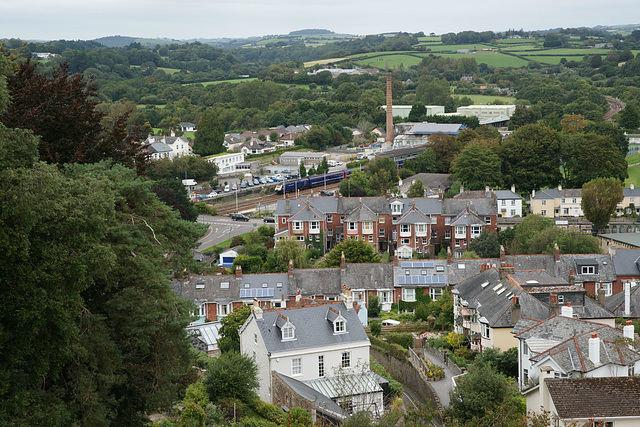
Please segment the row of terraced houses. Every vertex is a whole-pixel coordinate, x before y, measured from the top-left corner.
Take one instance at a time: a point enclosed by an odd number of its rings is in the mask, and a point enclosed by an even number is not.
[[[454,257],[459,258],[468,248],[471,241],[485,229],[497,231],[498,203],[496,197],[444,199],[440,198],[412,198],[396,199],[389,196],[382,197],[346,198],[339,195],[335,197],[308,197],[304,199],[285,199],[278,201],[276,212],[276,242],[282,239],[294,239],[302,242],[323,240],[326,249],[330,249],[339,242],[349,239],[363,240],[370,243],[378,251],[396,252],[399,258],[407,259],[412,257],[414,252],[425,255],[434,256],[444,247],[450,247]]]

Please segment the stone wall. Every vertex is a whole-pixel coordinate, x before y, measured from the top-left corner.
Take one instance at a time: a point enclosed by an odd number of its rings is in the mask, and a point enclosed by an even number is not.
[[[395,379],[415,392],[422,401],[430,403],[433,409],[442,410],[442,405],[437,395],[426,377],[407,359],[403,360],[397,359],[392,356],[383,353],[372,347],[370,353],[378,362],[384,366]]]
[[[272,373],[272,402],[274,406],[282,407],[286,406],[288,408],[300,407],[306,410],[311,416],[314,422],[318,421],[322,421],[322,425],[333,426],[338,426],[342,422],[337,417],[317,409],[314,403],[303,397],[298,394],[274,373]]]

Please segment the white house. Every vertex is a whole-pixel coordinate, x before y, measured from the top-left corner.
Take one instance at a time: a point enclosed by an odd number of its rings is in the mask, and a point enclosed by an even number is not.
[[[519,386],[525,388],[538,383],[542,367],[552,368],[555,378],[610,377],[628,377],[640,371],[640,353],[628,346],[620,343],[622,338],[634,339],[633,326],[629,324],[622,333],[609,325],[574,318],[572,306],[563,306],[561,316],[554,316],[542,321],[535,321],[531,319],[522,319],[514,328],[513,332],[518,340]]]
[[[218,170],[218,174],[231,174],[236,173],[237,169],[237,165],[245,161],[245,153],[223,153],[217,155],[211,156],[207,158],[208,162],[217,164]]]
[[[183,137],[169,136],[157,136],[149,135],[144,143],[149,145],[147,149],[153,159],[169,158],[170,159],[189,155],[193,155],[191,146],[189,140]]]
[[[370,342],[359,319],[349,293],[346,302],[285,310],[264,311],[255,302],[251,314],[240,330],[240,345],[242,354],[253,357],[257,363],[259,384],[258,395],[264,402],[273,403],[285,400],[274,387],[274,373],[319,392],[341,406],[345,413],[368,411],[377,418],[383,414],[383,394],[377,376],[369,370],[369,354]]]

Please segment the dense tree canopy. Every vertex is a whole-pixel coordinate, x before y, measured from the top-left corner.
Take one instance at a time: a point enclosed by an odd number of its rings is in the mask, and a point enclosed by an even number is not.
[[[0,425],[141,425],[148,411],[169,405],[191,378],[191,360],[185,328],[191,316],[192,304],[178,298],[170,287],[170,271],[182,271],[193,262],[190,250],[204,230],[201,225],[183,221],[151,191],[152,183],[137,177],[136,171],[106,161],[93,164],[71,164],[61,167],[38,161],[37,140],[26,130],[9,129],[0,123],[0,250],[5,255],[0,270],[2,289],[0,324]],[[59,152],[59,160],[75,161],[73,149]],[[0,77],[0,105],[6,105],[2,89],[4,81]],[[75,96],[85,99],[81,91]]]
[[[600,231],[607,225],[611,216],[615,211],[617,204],[624,199],[622,184],[614,178],[598,178],[584,184],[582,188],[582,198],[581,205],[585,218],[593,223],[594,231]]]
[[[327,253],[322,264],[327,267],[336,267],[341,265],[341,257],[344,252],[345,262],[350,263],[376,263],[380,262],[380,257],[369,243],[362,240],[347,239],[332,248],[331,252]]]

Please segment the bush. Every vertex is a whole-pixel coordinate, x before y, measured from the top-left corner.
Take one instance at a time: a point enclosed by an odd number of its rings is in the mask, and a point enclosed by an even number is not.
[[[372,334],[377,337],[380,336],[382,328],[382,324],[380,320],[374,320],[376,321],[371,321],[369,324],[370,329]]]
[[[403,387],[401,383],[394,379],[384,366],[379,363],[372,357],[370,357],[370,367],[372,371],[389,381],[389,385],[390,397],[396,396],[401,397],[403,394]]]
[[[391,343],[399,344],[406,349],[413,346],[413,337],[411,333],[391,333],[385,335],[385,338]]]
[[[237,235],[232,238],[230,245],[230,247],[240,246],[244,245],[244,239],[241,235]]]
[[[284,425],[287,427],[312,427],[313,423],[307,411],[299,407],[295,407],[288,412],[286,420]]]
[[[251,408],[258,414],[269,421],[280,425],[284,422],[285,418],[285,412],[277,406],[260,401],[256,405]]]
[[[194,402],[187,402],[184,406],[180,419],[179,426],[182,427],[204,427],[205,421],[205,411],[201,406]]]
[[[224,414],[220,407],[210,402],[205,408],[206,424],[208,426],[214,426],[221,425],[224,421]]]
[[[207,376],[204,382],[205,386],[210,398],[214,402],[218,402],[225,399],[235,399],[249,401],[254,395],[253,390],[259,386],[257,378],[257,366],[253,358],[241,355],[235,352],[227,352],[211,360],[207,372]]]
[[[219,407],[223,415],[224,420],[228,422],[232,422],[241,418],[243,413],[244,405],[240,400],[233,398],[227,398],[219,401]]]
[[[368,312],[368,316],[371,317],[379,317],[380,314],[381,306],[379,302],[379,297],[377,296],[371,296],[369,299]]]
[[[198,214],[210,215],[214,216],[217,215],[217,210],[213,207],[209,205],[204,202],[197,202],[199,203],[195,203],[194,207]]]

